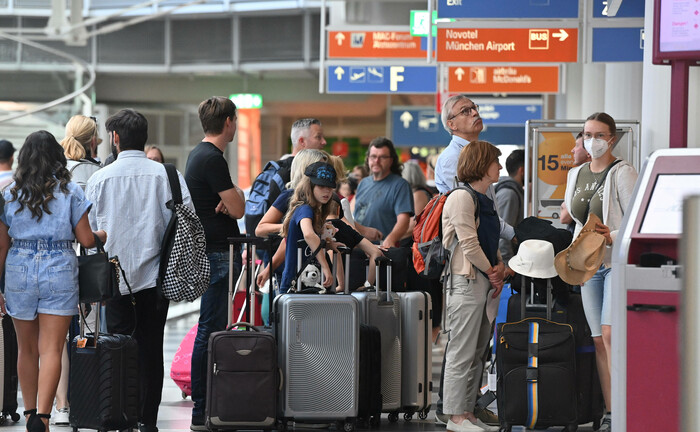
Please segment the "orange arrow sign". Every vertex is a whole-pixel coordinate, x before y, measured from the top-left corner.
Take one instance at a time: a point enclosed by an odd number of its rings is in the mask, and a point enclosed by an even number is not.
[[[421,48],[421,36],[411,36],[409,31],[402,32],[392,31],[329,31],[328,36],[328,58],[426,58],[427,52]]]
[[[452,93],[467,93],[471,94],[482,93],[559,93],[559,66],[532,66],[528,67],[512,66],[495,67],[491,66],[482,66],[462,67],[449,67],[448,91]]]
[[[437,57],[438,61],[447,62],[543,62],[551,63],[568,62],[576,62],[578,51],[578,28],[533,29],[523,28],[438,28]]]

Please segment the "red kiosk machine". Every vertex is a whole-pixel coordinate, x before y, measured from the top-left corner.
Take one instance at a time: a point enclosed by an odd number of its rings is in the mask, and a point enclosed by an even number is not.
[[[633,199],[623,221],[613,252],[612,329],[612,422],[615,431],[655,431],[680,432],[680,336],[679,332],[682,280],[682,268],[679,264],[679,241],[683,234],[682,223],[683,198],[700,192],[700,149],[665,149],[654,152],[646,162],[637,182]]]

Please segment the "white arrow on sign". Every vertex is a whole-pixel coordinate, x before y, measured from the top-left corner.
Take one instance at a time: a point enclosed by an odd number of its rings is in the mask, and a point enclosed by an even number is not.
[[[337,33],[335,36],[335,38],[337,42],[338,46],[341,46],[345,38],[345,35],[342,33]]]
[[[344,71],[342,67],[338,66],[334,71],[333,73],[337,76],[337,80],[341,80],[344,73]]]
[[[558,33],[553,33],[553,37],[558,38],[562,42],[568,38],[568,34],[564,29],[560,29]]]
[[[401,114],[400,119],[403,123],[403,127],[406,129],[409,128],[411,121],[412,123],[413,117],[409,111],[405,111]]]
[[[526,111],[531,112],[536,112],[536,107],[532,105],[531,105],[527,107],[526,106]]]
[[[458,81],[462,81],[463,76],[465,73],[465,71],[460,67],[455,70],[455,73],[457,77]]]

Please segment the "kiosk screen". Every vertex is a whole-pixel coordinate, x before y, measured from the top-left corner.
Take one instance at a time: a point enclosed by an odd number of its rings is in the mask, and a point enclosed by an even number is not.
[[[645,214],[640,230],[640,234],[682,234],[682,213],[683,199],[691,195],[700,194],[700,174],[660,174],[657,178],[654,188],[648,202]]]

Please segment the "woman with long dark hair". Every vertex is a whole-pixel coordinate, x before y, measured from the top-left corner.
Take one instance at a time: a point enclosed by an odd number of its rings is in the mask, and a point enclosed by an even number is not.
[[[43,432],[48,430],[48,424],[61,369],[61,355],[71,317],[78,313],[78,276],[77,259],[72,244],[76,238],[85,248],[95,247],[94,237],[89,225],[87,213],[92,205],[86,200],[81,187],[71,181],[63,150],[52,134],[46,131],[38,131],[29,135],[19,152],[17,169],[12,183],[2,193],[4,203],[0,216],[0,271],[5,270],[5,296],[0,295],[0,312],[11,316],[16,329],[18,344],[18,375],[23,397],[28,432]],[[99,230],[96,234],[104,242],[107,234]]]

